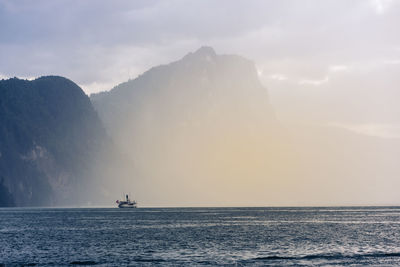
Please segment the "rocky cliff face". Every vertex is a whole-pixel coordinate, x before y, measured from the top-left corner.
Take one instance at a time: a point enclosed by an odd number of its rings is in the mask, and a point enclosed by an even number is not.
[[[53,76],[47,76],[31,81],[14,78],[0,81],[0,206],[43,206],[74,204],[83,203],[84,195],[91,182],[92,166],[96,156],[106,139],[105,132],[97,114],[92,107],[90,100],[76,84],[65,78]]]

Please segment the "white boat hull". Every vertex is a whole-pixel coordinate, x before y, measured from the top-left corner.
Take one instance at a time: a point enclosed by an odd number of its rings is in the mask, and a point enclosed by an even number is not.
[[[117,203],[119,208],[135,208],[137,207],[136,203],[137,205],[136,201],[133,200],[133,201],[130,200],[128,195],[126,195],[126,200],[117,200],[116,203]]]

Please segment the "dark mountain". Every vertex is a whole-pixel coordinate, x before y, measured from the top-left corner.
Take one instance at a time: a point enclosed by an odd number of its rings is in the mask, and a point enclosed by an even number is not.
[[[47,76],[31,81],[14,78],[0,81],[0,206],[44,206],[72,204],[82,203],[91,181],[92,168],[96,157],[107,138],[101,122],[90,101],[81,88],[66,78],[54,76]]]

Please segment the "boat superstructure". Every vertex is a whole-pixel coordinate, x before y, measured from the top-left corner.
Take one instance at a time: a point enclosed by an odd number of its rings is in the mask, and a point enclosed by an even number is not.
[[[119,208],[137,208],[137,203],[134,199],[132,202],[129,198],[128,194],[125,195],[125,200],[117,200],[116,203],[117,203]]]

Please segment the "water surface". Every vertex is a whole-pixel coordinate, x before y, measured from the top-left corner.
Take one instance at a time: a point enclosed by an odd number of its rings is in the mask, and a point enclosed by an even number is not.
[[[68,209],[8,208],[0,209],[0,265],[13,266],[27,265],[54,266],[92,265],[99,266],[284,266],[330,266],[400,265],[400,207],[345,207],[341,208],[188,208],[88,209]]]

